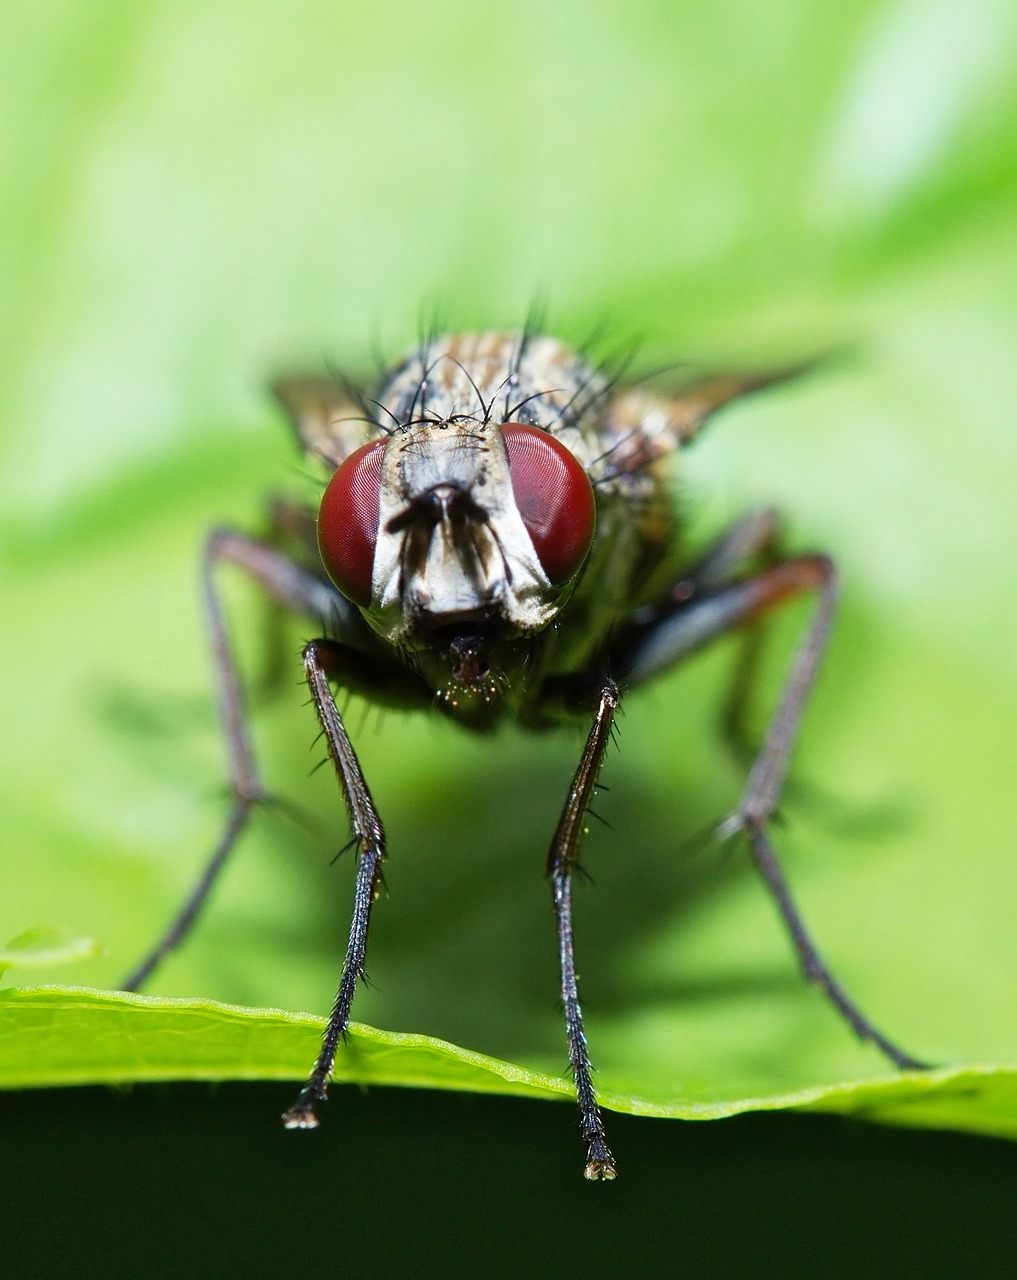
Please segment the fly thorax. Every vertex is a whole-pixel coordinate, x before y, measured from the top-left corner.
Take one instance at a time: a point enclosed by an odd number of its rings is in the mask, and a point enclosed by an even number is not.
[[[372,576],[372,621],[390,641],[415,647],[436,630],[466,624],[502,626],[509,635],[541,630],[555,616],[561,594],[547,578],[516,505],[504,439],[498,426],[470,420],[418,425],[392,434],[386,445],[380,475],[379,531]]]

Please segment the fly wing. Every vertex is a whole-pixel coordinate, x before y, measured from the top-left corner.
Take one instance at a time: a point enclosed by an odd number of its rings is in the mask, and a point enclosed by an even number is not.
[[[383,434],[372,408],[356,387],[325,376],[296,374],[277,377],[271,385],[272,393],[290,418],[300,443],[307,452],[335,468],[359,447]]]
[[[609,468],[614,474],[638,471],[693,440],[707,419],[732,400],[800,376],[816,368],[822,360],[810,360],[796,364],[768,370],[752,370],[707,374],[691,381],[672,394],[652,391],[639,386],[623,389],[614,396],[608,410],[606,425]]]
[[[695,437],[706,420],[722,407],[736,399],[798,377],[816,367],[818,361],[809,361],[780,368],[767,370],[725,372],[706,375],[693,381],[666,402],[670,429],[677,437],[680,444],[688,443]]]

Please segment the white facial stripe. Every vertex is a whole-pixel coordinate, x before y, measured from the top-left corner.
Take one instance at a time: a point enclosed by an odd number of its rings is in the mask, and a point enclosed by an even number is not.
[[[371,612],[380,631],[396,642],[405,641],[422,611],[433,616],[467,614],[491,609],[511,630],[541,630],[554,614],[559,592],[552,587],[542,569],[515,502],[504,439],[497,425],[449,424],[421,425],[393,435],[387,443],[381,471],[380,527],[373,572],[372,593],[377,606]],[[420,505],[419,515],[413,519],[413,504]]]

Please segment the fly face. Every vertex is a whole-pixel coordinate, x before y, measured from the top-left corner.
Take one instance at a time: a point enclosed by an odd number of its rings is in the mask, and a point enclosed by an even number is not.
[[[223,724],[228,738],[233,802],[224,833],[195,889],[158,944],[123,985],[134,990],[183,939],[263,792],[250,744],[242,688],[214,575],[224,560],[241,567],[284,606],[317,622],[323,634],[303,649],[304,672],[358,849],[353,918],[339,988],[316,1065],[284,1122],[289,1128],[314,1128],[364,968],[368,928],[387,852],[384,830],[333,694],[336,687],[384,705],[425,710],[438,706],[468,727],[485,728],[497,714],[512,712],[525,727],[545,727],[566,716],[585,718],[589,731],[546,857],[556,923],[566,1035],[590,1179],[611,1180],[616,1173],[593,1083],[574,960],[571,885],[582,836],[621,695],[721,636],[753,629],[786,600],[810,592],[818,600],[743,792],[719,831],[743,836],[785,922],[802,967],[856,1032],[904,1069],[922,1066],[876,1030],[831,974],[808,935],[780,868],[769,834],[799,722],[830,631],[837,590],[836,569],[825,555],[779,556],[775,511],[751,512],[698,555],[683,556],[661,462],[692,442],[703,422],[727,401],[798,372],[730,374],[700,379],[666,400],[638,388],[616,389],[605,374],[550,337],[493,333],[443,337],[426,342],[395,367],[372,400],[310,378],[277,384],[305,446],[332,468],[314,528],[307,511],[276,506],[278,529],[303,537],[303,554],[291,559],[270,542],[218,529],[207,543],[203,574]]]
[[[381,469],[380,520],[372,583],[372,619],[389,642],[426,647],[434,635],[493,625],[508,632],[542,629],[554,612],[554,594],[536,556],[514,502],[505,446],[499,430],[469,421],[423,425],[395,435],[384,451]]]
[[[584,560],[594,533],[594,499],[586,472],[554,438],[530,426],[469,419],[403,426],[341,464],[328,486],[319,511],[318,542],[324,564],[334,582],[364,608],[369,622],[388,643],[411,649],[430,648],[436,635],[484,629],[505,638],[531,635],[544,629],[561,609],[570,582]],[[364,531],[361,542],[351,550],[347,535],[351,520]]]

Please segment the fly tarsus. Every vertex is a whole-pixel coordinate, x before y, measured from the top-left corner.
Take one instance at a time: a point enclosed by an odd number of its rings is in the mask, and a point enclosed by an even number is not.
[[[873,1044],[900,1070],[927,1070],[933,1065],[912,1057],[879,1031],[833,975],[815,946],[793,899],[788,885],[763,823],[745,821],[740,824],[748,840],[758,867],[775,902],[790,936],[806,979],[819,988],[860,1038]]]
[[[250,816],[257,804],[266,802],[268,797],[259,791],[236,796],[223,833],[201,876],[181,908],[157,943],[120,985],[119,990],[133,992],[138,991],[167,956],[183,942],[195,922]]]
[[[297,1102],[283,1114],[281,1118],[284,1128],[291,1130],[312,1130],[318,1128],[319,1122],[315,1109],[317,1103],[325,1100],[324,1092],[317,1096],[310,1094],[306,1095],[303,1091]]]
[[[611,1181],[617,1177],[617,1171],[613,1156],[602,1134],[589,1143],[587,1154],[587,1160],[584,1172],[585,1179],[592,1181]]]

